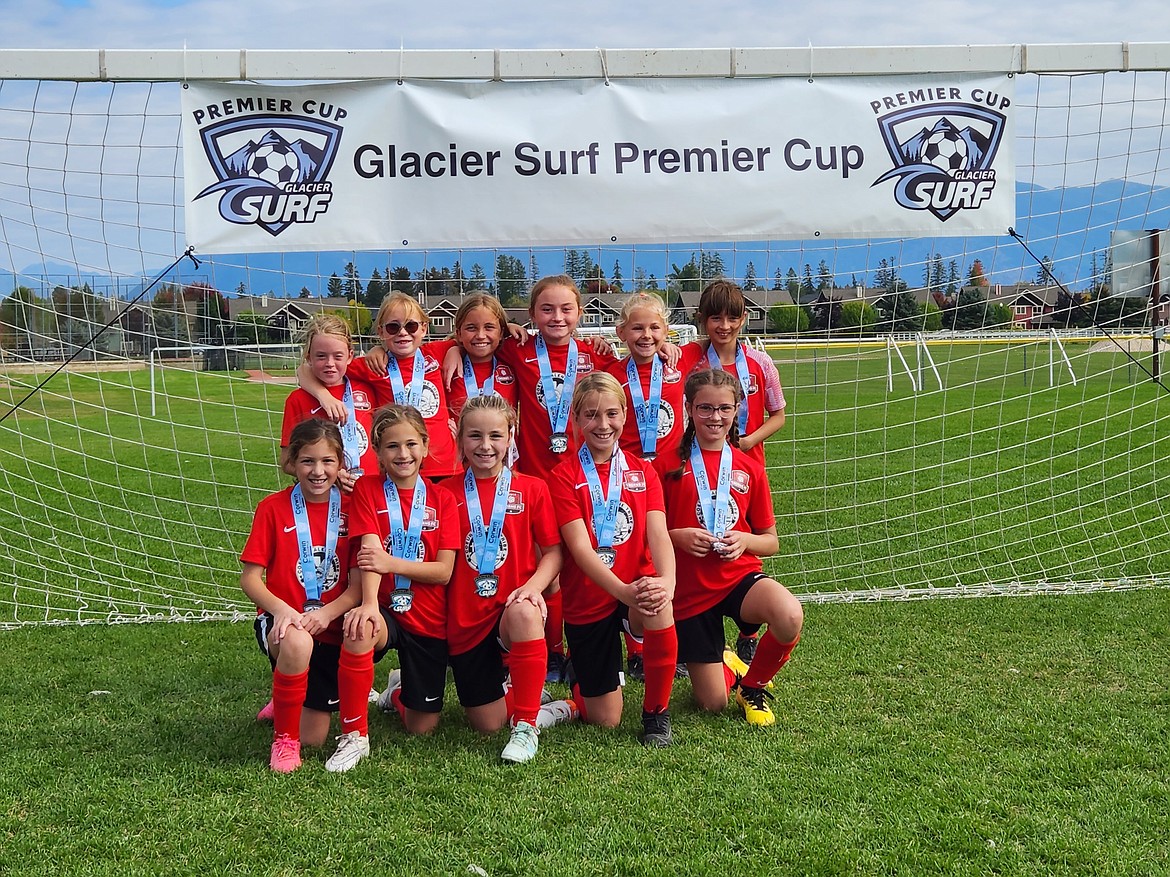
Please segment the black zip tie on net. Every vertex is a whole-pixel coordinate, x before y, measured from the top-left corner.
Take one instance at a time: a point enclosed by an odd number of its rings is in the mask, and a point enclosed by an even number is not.
[[[1099,322],[1094,314],[1080,302],[1079,298],[1071,292],[1060,280],[1056,278],[1047,264],[1037,257],[1020,234],[1012,227],[1008,227],[1007,234],[1017,241],[1037,264],[1045,276],[1064,293],[1075,309],[1087,317],[1093,327],[1097,329],[1132,363],[1164,391],[1170,393],[1170,389],[1127,349]]]
[[[132,306],[136,304],[185,258],[190,258],[196,268],[201,267],[194,255],[194,245],[189,247],[173,262],[153,279],[137,296],[128,302],[125,307],[96,331],[64,361],[0,417],[0,425],[17,411],[52,379],[86,350],[108,329],[122,318]]]

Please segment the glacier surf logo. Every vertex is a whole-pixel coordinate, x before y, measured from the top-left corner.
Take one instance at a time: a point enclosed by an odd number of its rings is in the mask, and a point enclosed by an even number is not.
[[[880,176],[872,186],[896,179],[894,197],[897,204],[909,210],[927,210],[944,222],[961,210],[976,210],[992,196],[996,183],[994,160],[1002,140],[1006,119],[1002,113],[984,106],[962,103],[936,103],[926,106],[913,106],[886,114],[877,120],[884,143],[895,166]]]
[[[327,177],[337,155],[342,129],[334,123],[299,116],[273,115],[224,120],[200,131],[202,145],[218,181],[202,190],[194,200],[219,193],[219,212],[223,219],[234,224],[258,226],[275,237],[294,224],[313,222],[327,211],[333,197],[332,186]]]

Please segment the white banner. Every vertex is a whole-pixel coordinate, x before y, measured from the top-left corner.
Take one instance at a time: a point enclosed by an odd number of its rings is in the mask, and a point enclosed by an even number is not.
[[[187,241],[204,253],[693,242],[1003,234],[1015,219],[1014,81],[1010,76],[935,75],[806,79],[724,79],[570,80],[527,82],[384,82],[296,87],[193,83],[182,92]]]

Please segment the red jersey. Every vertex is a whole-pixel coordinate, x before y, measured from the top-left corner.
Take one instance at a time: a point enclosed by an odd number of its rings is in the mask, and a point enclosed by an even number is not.
[[[463,476],[450,479],[439,488],[449,492],[458,510],[459,532],[462,544],[455,561],[454,573],[448,591],[448,613],[447,634],[450,654],[457,655],[470,650],[491,633],[510,594],[526,583],[536,569],[540,558],[538,546],[545,547],[559,544],[560,538],[547,485],[543,480],[513,472],[503,527],[493,571],[499,578],[497,594],[490,598],[476,594],[475,579],[478,575]],[[477,479],[477,489],[485,526],[489,525],[497,479]]]
[[[786,406],[776,369],[770,358],[740,343],[740,347],[744,350],[749,377],[749,383],[746,394],[748,411],[746,435],[758,429],[764,424],[766,413],[780,411]],[[694,370],[709,367],[708,342],[692,342],[681,347],[681,357],[677,367],[687,376]],[[745,452],[762,466],[766,466],[764,442]],[[723,364],[723,370],[737,376],[735,364]]]
[[[241,562],[259,565],[265,569],[266,586],[271,592],[294,608],[303,608],[306,597],[301,571],[296,526],[291,500],[294,485],[266,497],[258,504],[249,536],[240,557]],[[335,553],[325,573],[321,601],[329,604],[346,590],[350,562],[347,515],[343,509]],[[328,521],[329,501],[321,502],[306,502],[306,506],[314,557],[319,563],[324,557]],[[342,644],[342,618],[317,637],[322,642]]]
[[[684,430],[684,372],[663,364],[663,380],[659,408],[655,456],[673,454],[681,441]],[[625,358],[604,368],[620,382],[626,397],[627,409],[626,422],[620,440],[620,445],[627,454],[644,457],[633,397],[630,389],[627,364],[630,358]],[[643,398],[648,398],[651,373],[653,362],[636,366]]]
[[[425,477],[445,477],[457,472],[455,442],[450,428],[447,398],[441,370],[442,357],[451,344],[450,340],[424,343],[420,348],[423,355],[424,382],[418,408],[428,429],[429,446],[428,455],[423,464],[422,472]],[[348,366],[351,376],[367,383],[375,393],[377,406],[403,402],[395,399],[392,385],[389,375],[375,375],[362,357],[358,357]],[[413,381],[414,356],[397,359],[405,387]]]
[[[479,363],[472,363],[476,384],[481,388],[489,378],[493,378],[493,393],[503,398],[515,411],[519,397],[519,389],[514,371],[509,365],[502,363],[497,357],[490,361]],[[461,411],[468,398],[468,394],[462,364],[452,380],[452,384],[448,394],[448,406],[451,417],[457,423]]]
[[[762,559],[746,552],[733,561],[725,561],[713,552],[702,558],[677,552],[676,576],[677,582],[673,605],[676,620],[691,618],[713,607],[747,574],[762,571]],[[765,469],[747,454],[733,447],[728,529],[749,533],[770,528],[775,522],[770,488]],[[704,527],[696,483],[689,460],[685,463],[681,477],[675,481],[668,473],[679,468],[677,455],[655,461],[667,504],[667,523],[669,529]],[[702,455],[712,490],[717,483],[721,451],[703,451]]]
[[[386,477],[380,474],[360,477],[354,489],[351,506],[351,531],[355,551],[360,545],[360,538],[366,534],[376,534],[385,551],[390,552],[390,523],[383,485]],[[426,481],[427,494],[418,555],[418,561],[434,561],[441,550],[458,550],[460,544],[456,511],[449,493]],[[447,584],[412,583],[413,601],[409,612],[395,614],[396,619],[408,630],[418,635],[446,639]],[[379,601],[382,606],[390,606],[390,596],[395,587],[395,575],[383,575],[379,590]],[[413,492],[399,491],[403,523],[409,522]]]
[[[357,439],[360,456],[360,468],[365,472],[379,472],[377,456],[369,439],[372,422],[372,415],[375,405],[375,395],[371,387],[363,381],[350,379],[357,427]],[[326,418],[315,397],[303,388],[296,388],[286,399],[282,424],[281,447],[288,447],[293,428],[301,422],[312,417]],[[340,401],[344,395],[344,383],[328,388],[331,394]]]
[[[656,574],[648,544],[647,517],[649,511],[664,511],[663,495],[659,479],[649,462],[626,454],[626,470],[623,476],[621,503],[618,508],[613,547],[617,554],[612,570],[621,581],[629,583],[643,576]],[[554,470],[549,481],[559,527],[578,519],[585,521],[593,547],[597,548],[597,538],[592,526],[593,503],[578,454],[574,453]],[[595,622],[611,614],[618,601],[603,589],[585,577],[567,549],[560,579],[562,589],[565,621],[576,624]],[[600,483],[607,488],[611,462],[597,465]]]
[[[568,447],[566,454],[557,454],[550,451],[551,426],[548,411],[544,403],[544,394],[534,340],[530,339],[523,347],[509,337],[502,342],[496,352],[496,359],[513,369],[519,388],[519,424],[517,439],[519,454],[519,466],[524,472],[536,475],[546,475],[564,459],[575,453],[577,447],[570,418],[566,428]],[[615,361],[613,356],[603,357],[589,344],[577,339],[578,356],[577,373],[578,379]],[[547,346],[552,377],[558,389],[562,387],[569,346]]]

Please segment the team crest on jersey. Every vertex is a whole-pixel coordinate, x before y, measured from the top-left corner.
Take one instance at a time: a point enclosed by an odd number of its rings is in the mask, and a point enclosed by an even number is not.
[[[544,381],[536,381],[536,396],[537,400],[541,406],[547,409],[548,407],[545,401]],[[560,372],[553,371],[550,375],[558,393],[561,391],[564,383],[564,375]]]
[[[423,368],[424,374],[432,373],[438,370],[440,366],[439,362],[433,357],[429,355],[425,355],[423,359]]]
[[[740,510],[734,496],[729,496],[728,503],[728,510],[726,526],[726,530],[731,530],[740,518]],[[700,502],[696,500],[695,510],[696,520],[700,522],[704,521],[703,516],[702,506]],[[711,500],[713,506],[716,499],[716,491],[711,490]]]
[[[336,552],[334,552],[325,575],[322,591],[327,592],[333,589],[340,580],[340,560]],[[325,551],[324,546],[313,546],[314,564],[319,574],[325,557]],[[297,582],[304,588],[304,580],[300,563],[295,564]],[[341,528],[338,533],[342,536],[346,534],[346,520],[343,514]]]
[[[623,490],[628,490],[632,492],[646,492],[646,480],[645,473],[639,470],[626,470],[623,474]]]
[[[620,545],[629,541],[634,529],[634,514],[630,507],[623,501],[619,505],[617,512],[615,524],[613,544]]]
[[[356,389],[353,393],[354,406],[355,410],[369,411],[372,410],[372,404],[367,393]]]
[[[759,391],[759,385],[757,377],[755,373],[749,373],[748,379],[748,383],[746,391],[747,395],[756,395]]]
[[[478,572],[478,561],[472,536],[470,532],[465,538],[463,549],[463,555],[468,566]],[[504,564],[509,554],[509,543],[505,535],[501,533],[494,564],[493,570],[499,570]]]
[[[910,92],[911,105],[880,116],[876,121],[894,167],[880,176],[872,185],[895,179],[894,199],[898,205],[909,210],[926,210],[944,222],[961,210],[979,209],[992,195],[996,184],[996,172],[993,165],[1006,129],[1006,115],[991,107],[1006,108],[1010,102],[1007,98],[975,88],[982,103],[959,101],[959,88],[937,88]],[[947,100],[927,100],[934,92],[947,95]]]
[[[423,532],[430,532],[438,529],[439,525],[438,513],[436,509],[428,505],[424,507],[423,519],[421,528]]]
[[[593,362],[591,356],[586,353],[578,353],[578,362],[577,371],[578,375],[583,375],[591,373],[593,370]]]
[[[749,491],[750,487],[750,476],[746,471],[733,469],[730,478],[730,487],[738,493],[746,495]]]
[[[512,370],[509,366],[502,364],[498,364],[495,369],[493,375],[495,383],[504,386],[511,386],[515,381],[515,377]]]
[[[205,187],[194,199],[218,194],[220,217],[233,224],[258,226],[275,237],[294,224],[312,224],[329,209],[334,194],[328,176],[337,155],[342,134],[342,126],[326,119],[292,113],[292,101],[280,101],[280,108],[288,112],[231,116],[200,129],[201,145],[218,182]],[[238,98],[236,113],[266,104],[263,98]]]
[[[509,490],[508,499],[505,510],[505,514],[522,514],[525,508],[523,500],[523,496],[521,492],[517,490]]]
[[[660,401],[657,428],[657,437],[661,439],[669,435],[674,426],[676,416],[673,407],[664,400]]]

